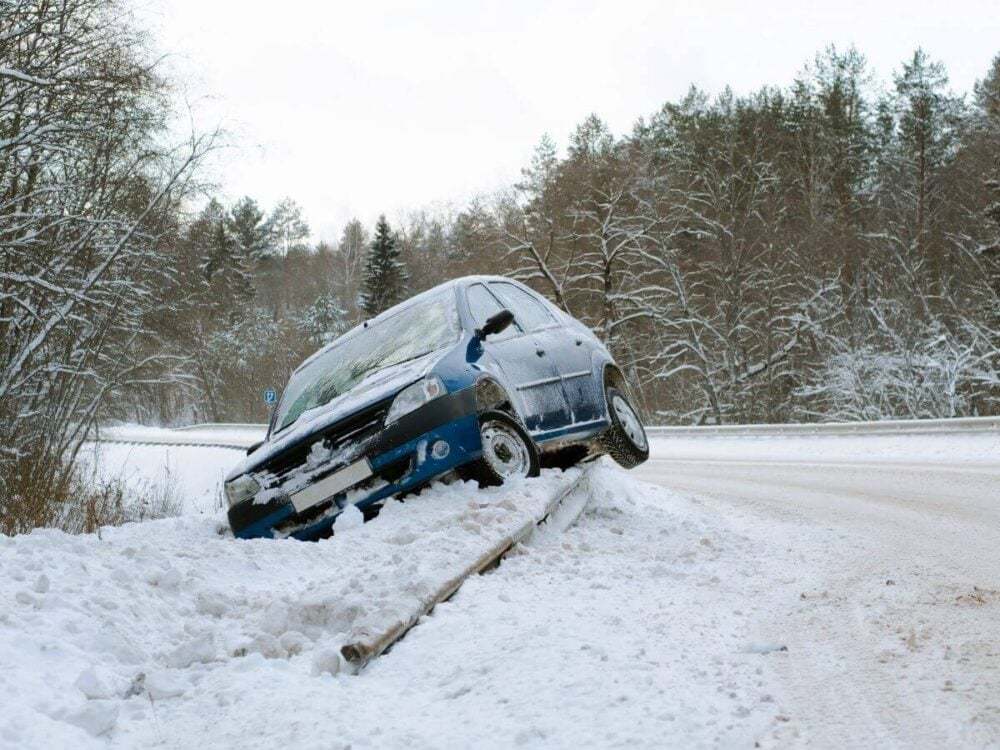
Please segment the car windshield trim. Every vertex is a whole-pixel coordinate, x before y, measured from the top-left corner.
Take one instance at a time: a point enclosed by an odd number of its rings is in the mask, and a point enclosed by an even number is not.
[[[275,410],[271,435],[277,435],[295,424],[304,413],[323,406],[348,393],[376,373],[428,356],[456,342],[461,334],[453,292],[448,291],[409,305],[385,317],[379,317],[340,339],[308,360],[293,373]]]

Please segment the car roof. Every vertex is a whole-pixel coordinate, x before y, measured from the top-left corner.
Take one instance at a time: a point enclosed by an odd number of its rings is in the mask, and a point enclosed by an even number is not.
[[[507,277],[490,275],[470,275],[449,280],[407,299],[388,309],[373,318],[364,321],[340,335],[333,341],[323,346],[303,361],[293,372],[296,372],[333,347],[344,338],[349,337],[366,328],[372,323],[380,321],[392,316],[412,306],[460,286],[464,286],[477,282],[503,281],[507,282],[516,281]]]

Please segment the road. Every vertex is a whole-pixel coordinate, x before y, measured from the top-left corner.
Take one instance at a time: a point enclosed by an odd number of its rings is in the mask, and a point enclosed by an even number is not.
[[[847,747],[1000,747],[1000,467],[893,463],[887,465],[793,461],[671,460],[663,449],[635,475],[697,500],[708,514],[726,518],[756,543],[774,585],[759,593],[765,603],[752,626],[761,639],[788,647],[771,661],[783,716],[761,745]]]

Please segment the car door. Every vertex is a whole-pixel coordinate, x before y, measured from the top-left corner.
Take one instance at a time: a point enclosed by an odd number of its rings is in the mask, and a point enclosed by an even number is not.
[[[581,424],[603,419],[603,406],[596,387],[591,356],[592,350],[587,335],[567,326],[552,313],[545,302],[519,286],[506,282],[490,282],[489,287],[509,309],[518,311],[525,323],[539,341],[559,373],[570,413],[569,424]]]
[[[520,320],[522,313],[518,309],[508,308],[515,315],[515,323],[503,332],[487,337],[482,346],[496,361],[514,388],[515,393],[509,394],[524,418],[526,427],[530,433],[541,433],[564,426],[569,421],[569,412],[559,373],[542,345]],[[480,282],[467,287],[467,300],[473,320],[477,328],[482,326],[488,318],[506,307]]]

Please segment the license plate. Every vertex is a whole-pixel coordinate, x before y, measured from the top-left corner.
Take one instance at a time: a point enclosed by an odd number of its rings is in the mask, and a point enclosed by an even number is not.
[[[361,460],[341,469],[305,488],[291,495],[291,501],[297,513],[301,512],[345,490],[371,476],[372,472],[367,460]]]

